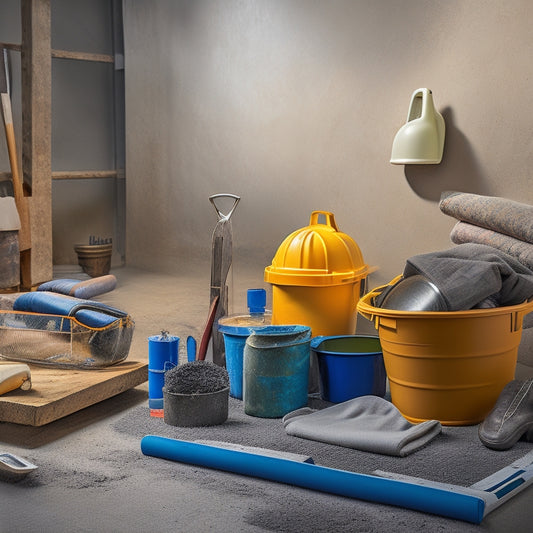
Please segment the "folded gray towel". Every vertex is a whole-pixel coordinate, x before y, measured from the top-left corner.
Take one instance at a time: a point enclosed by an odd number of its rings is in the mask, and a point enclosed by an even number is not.
[[[402,457],[414,452],[427,444],[440,433],[442,428],[440,422],[435,420],[414,424],[405,419],[394,405],[381,397],[368,395],[360,397],[319,410],[315,410],[306,407],[287,414],[282,420],[286,433],[290,435],[369,452]]]
[[[447,250],[418,255],[407,260],[404,272],[405,277],[421,273],[436,285],[445,299],[450,311],[468,310],[476,307],[490,297],[500,306],[516,305],[533,297],[533,272],[513,257],[490,246],[466,242]]]
[[[483,244],[490,246],[508,254],[515,258],[528,268],[533,269],[533,244],[523,241],[507,235],[462,221],[458,221],[452,229],[450,236],[452,242],[456,244],[472,243]]]
[[[501,233],[529,243],[533,244],[533,206],[498,197],[483,196],[469,193],[453,192],[447,192],[442,195],[439,205],[442,212],[457,219]]]

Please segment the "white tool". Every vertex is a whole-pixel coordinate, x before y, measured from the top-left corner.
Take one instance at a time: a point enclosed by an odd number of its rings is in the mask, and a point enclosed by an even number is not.
[[[26,391],[31,389],[31,374],[29,366],[23,363],[16,363],[0,362],[0,395],[1,395],[19,388]]]
[[[26,475],[38,468],[36,465],[20,457],[10,453],[0,453],[0,475],[6,473],[12,477],[14,476],[19,477]]]

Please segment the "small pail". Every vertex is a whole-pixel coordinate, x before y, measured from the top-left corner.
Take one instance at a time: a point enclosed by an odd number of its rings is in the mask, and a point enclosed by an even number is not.
[[[255,330],[270,324],[271,318],[271,314],[259,313],[255,314],[230,316],[221,318],[218,322],[218,330],[223,333],[225,346],[226,368],[229,374],[230,386],[230,396],[239,399],[243,399],[243,368],[244,348],[248,337]]]
[[[372,395],[383,397],[386,391],[386,376],[381,345],[377,336],[349,335],[348,336],[316,337],[311,340],[311,348],[317,355],[320,378],[320,390],[322,399],[335,403],[340,403],[359,396]]]
[[[172,426],[189,427],[195,427],[210,426],[222,424],[227,420],[229,409],[229,388],[225,388],[217,391],[206,393],[183,394],[170,391],[163,387],[164,403],[164,422]]]
[[[163,409],[163,392],[165,372],[172,368],[178,364],[179,337],[169,335],[164,332],[160,335],[148,337],[149,344],[148,347],[148,367],[149,407],[152,409]]]
[[[415,423],[433,419],[438,420],[444,425],[472,425],[481,422],[492,409],[505,385],[514,379],[518,348],[521,338],[523,317],[533,309],[533,301],[511,306],[450,312],[402,311],[373,307],[374,300],[387,286],[375,289],[362,297],[358,304],[358,311],[366,318],[372,321],[378,330],[393,403],[408,420]]]
[[[311,331],[309,327],[298,325],[287,325],[285,326],[267,326],[252,333],[246,341],[244,349],[244,389],[243,393],[245,413],[254,416],[266,418],[277,418],[306,405],[308,401],[308,387]]]

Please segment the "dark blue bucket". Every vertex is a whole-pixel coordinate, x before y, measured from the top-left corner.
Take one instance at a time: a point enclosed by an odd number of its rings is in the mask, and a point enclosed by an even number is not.
[[[308,326],[294,325],[267,326],[254,331],[247,339],[244,349],[244,389],[243,396],[245,413],[254,416],[266,418],[277,418],[306,405],[308,401],[308,386],[310,351],[311,330]]]
[[[372,395],[383,397],[386,391],[386,374],[381,345],[378,336],[352,335],[344,336],[321,336],[313,338],[311,342],[311,349],[317,355],[320,378],[320,390],[322,399],[335,403],[340,403],[359,396]]]

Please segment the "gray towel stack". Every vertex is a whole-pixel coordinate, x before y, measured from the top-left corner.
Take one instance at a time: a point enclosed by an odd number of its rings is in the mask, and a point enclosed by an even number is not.
[[[533,206],[499,197],[483,196],[470,193],[454,192],[445,192],[442,196],[439,205],[441,212],[458,220],[450,233],[451,242],[459,245],[469,243],[485,245],[489,246],[512,257],[529,269],[533,270]],[[533,320],[524,321],[524,327],[533,326]]]
[[[512,256],[529,268],[533,270],[533,206],[502,198],[483,196],[469,193],[454,192],[442,194],[439,206],[442,212],[458,220],[450,235],[452,241],[456,244],[470,243],[485,244]]]

